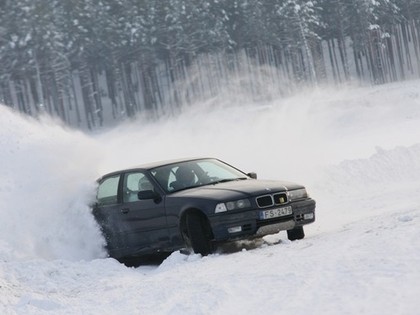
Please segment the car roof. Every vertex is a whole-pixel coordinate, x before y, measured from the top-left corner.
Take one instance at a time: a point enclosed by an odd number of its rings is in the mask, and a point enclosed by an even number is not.
[[[213,159],[215,158],[207,157],[196,157],[192,158],[182,158],[166,160],[153,162],[140,165],[129,168],[130,169],[140,169],[138,168],[145,169],[151,169],[162,166],[173,164],[190,161],[208,159]]]
[[[216,160],[215,158],[209,157],[197,157],[193,158],[182,158],[167,160],[153,162],[139,165],[131,167],[124,169],[122,169],[105,174],[98,179],[99,180],[105,177],[114,175],[129,171],[136,170],[148,170],[153,169],[157,167],[174,164],[184,162],[190,161],[201,160],[211,159]]]

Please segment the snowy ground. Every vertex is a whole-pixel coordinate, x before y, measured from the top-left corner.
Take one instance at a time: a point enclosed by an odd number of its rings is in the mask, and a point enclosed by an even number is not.
[[[63,127],[46,119],[36,123],[0,107],[0,281],[0,314],[386,314],[419,314],[420,258],[420,81],[409,81],[372,88],[320,89],[258,107],[244,103],[240,106],[218,99],[188,111],[176,118],[155,123],[146,123],[141,118],[130,124],[89,136]],[[236,250],[226,247],[219,253],[202,258],[198,255],[186,256],[176,251],[161,263],[130,268],[104,257],[102,237],[87,207],[94,193],[94,179],[103,172],[145,162],[185,156],[216,156],[247,171],[256,171],[260,178],[292,180],[305,184],[317,204],[317,221],[306,228],[306,239],[290,243],[284,232],[267,237],[264,241],[244,244]]]

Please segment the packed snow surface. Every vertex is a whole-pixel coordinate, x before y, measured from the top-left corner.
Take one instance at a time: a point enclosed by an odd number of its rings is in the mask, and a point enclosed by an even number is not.
[[[234,96],[218,98],[185,110],[179,115],[150,123],[141,117],[127,124],[92,134],[72,130],[46,118],[35,120],[24,117],[0,105],[0,314],[303,314],[419,314],[420,262],[420,81],[409,81],[375,87],[320,88],[260,105],[236,101]],[[281,179],[303,183],[317,203],[317,221],[305,229],[306,239],[288,242],[285,231],[262,240],[238,243],[206,257],[175,252],[159,263],[148,263],[130,268],[106,257],[103,247],[104,241],[88,207],[95,195],[95,179],[106,172],[148,162],[188,156],[206,156],[217,157],[246,171],[256,171],[260,179]]]

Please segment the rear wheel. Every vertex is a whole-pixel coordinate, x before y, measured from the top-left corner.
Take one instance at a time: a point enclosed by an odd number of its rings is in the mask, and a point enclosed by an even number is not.
[[[292,241],[297,240],[303,239],[305,236],[305,235],[304,231],[303,226],[299,226],[287,231],[288,239]]]
[[[192,212],[187,215],[186,221],[186,225],[188,234],[189,242],[194,252],[205,256],[213,252],[213,247],[211,241],[211,229],[206,219],[200,214],[195,212]]]

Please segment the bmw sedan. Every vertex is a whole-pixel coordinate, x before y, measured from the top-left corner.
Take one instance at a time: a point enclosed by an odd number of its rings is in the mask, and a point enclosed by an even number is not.
[[[109,173],[98,180],[97,200],[93,208],[93,213],[101,228],[107,244],[106,248],[110,256],[120,260],[163,252],[170,252],[182,249],[186,249],[202,255],[207,255],[215,251],[218,244],[231,241],[249,239],[276,233],[287,230],[288,239],[297,240],[305,237],[303,226],[315,221],[315,201],[309,197],[304,186],[284,181],[258,180],[255,173],[245,173],[230,165],[214,158],[197,158],[155,163]]]

